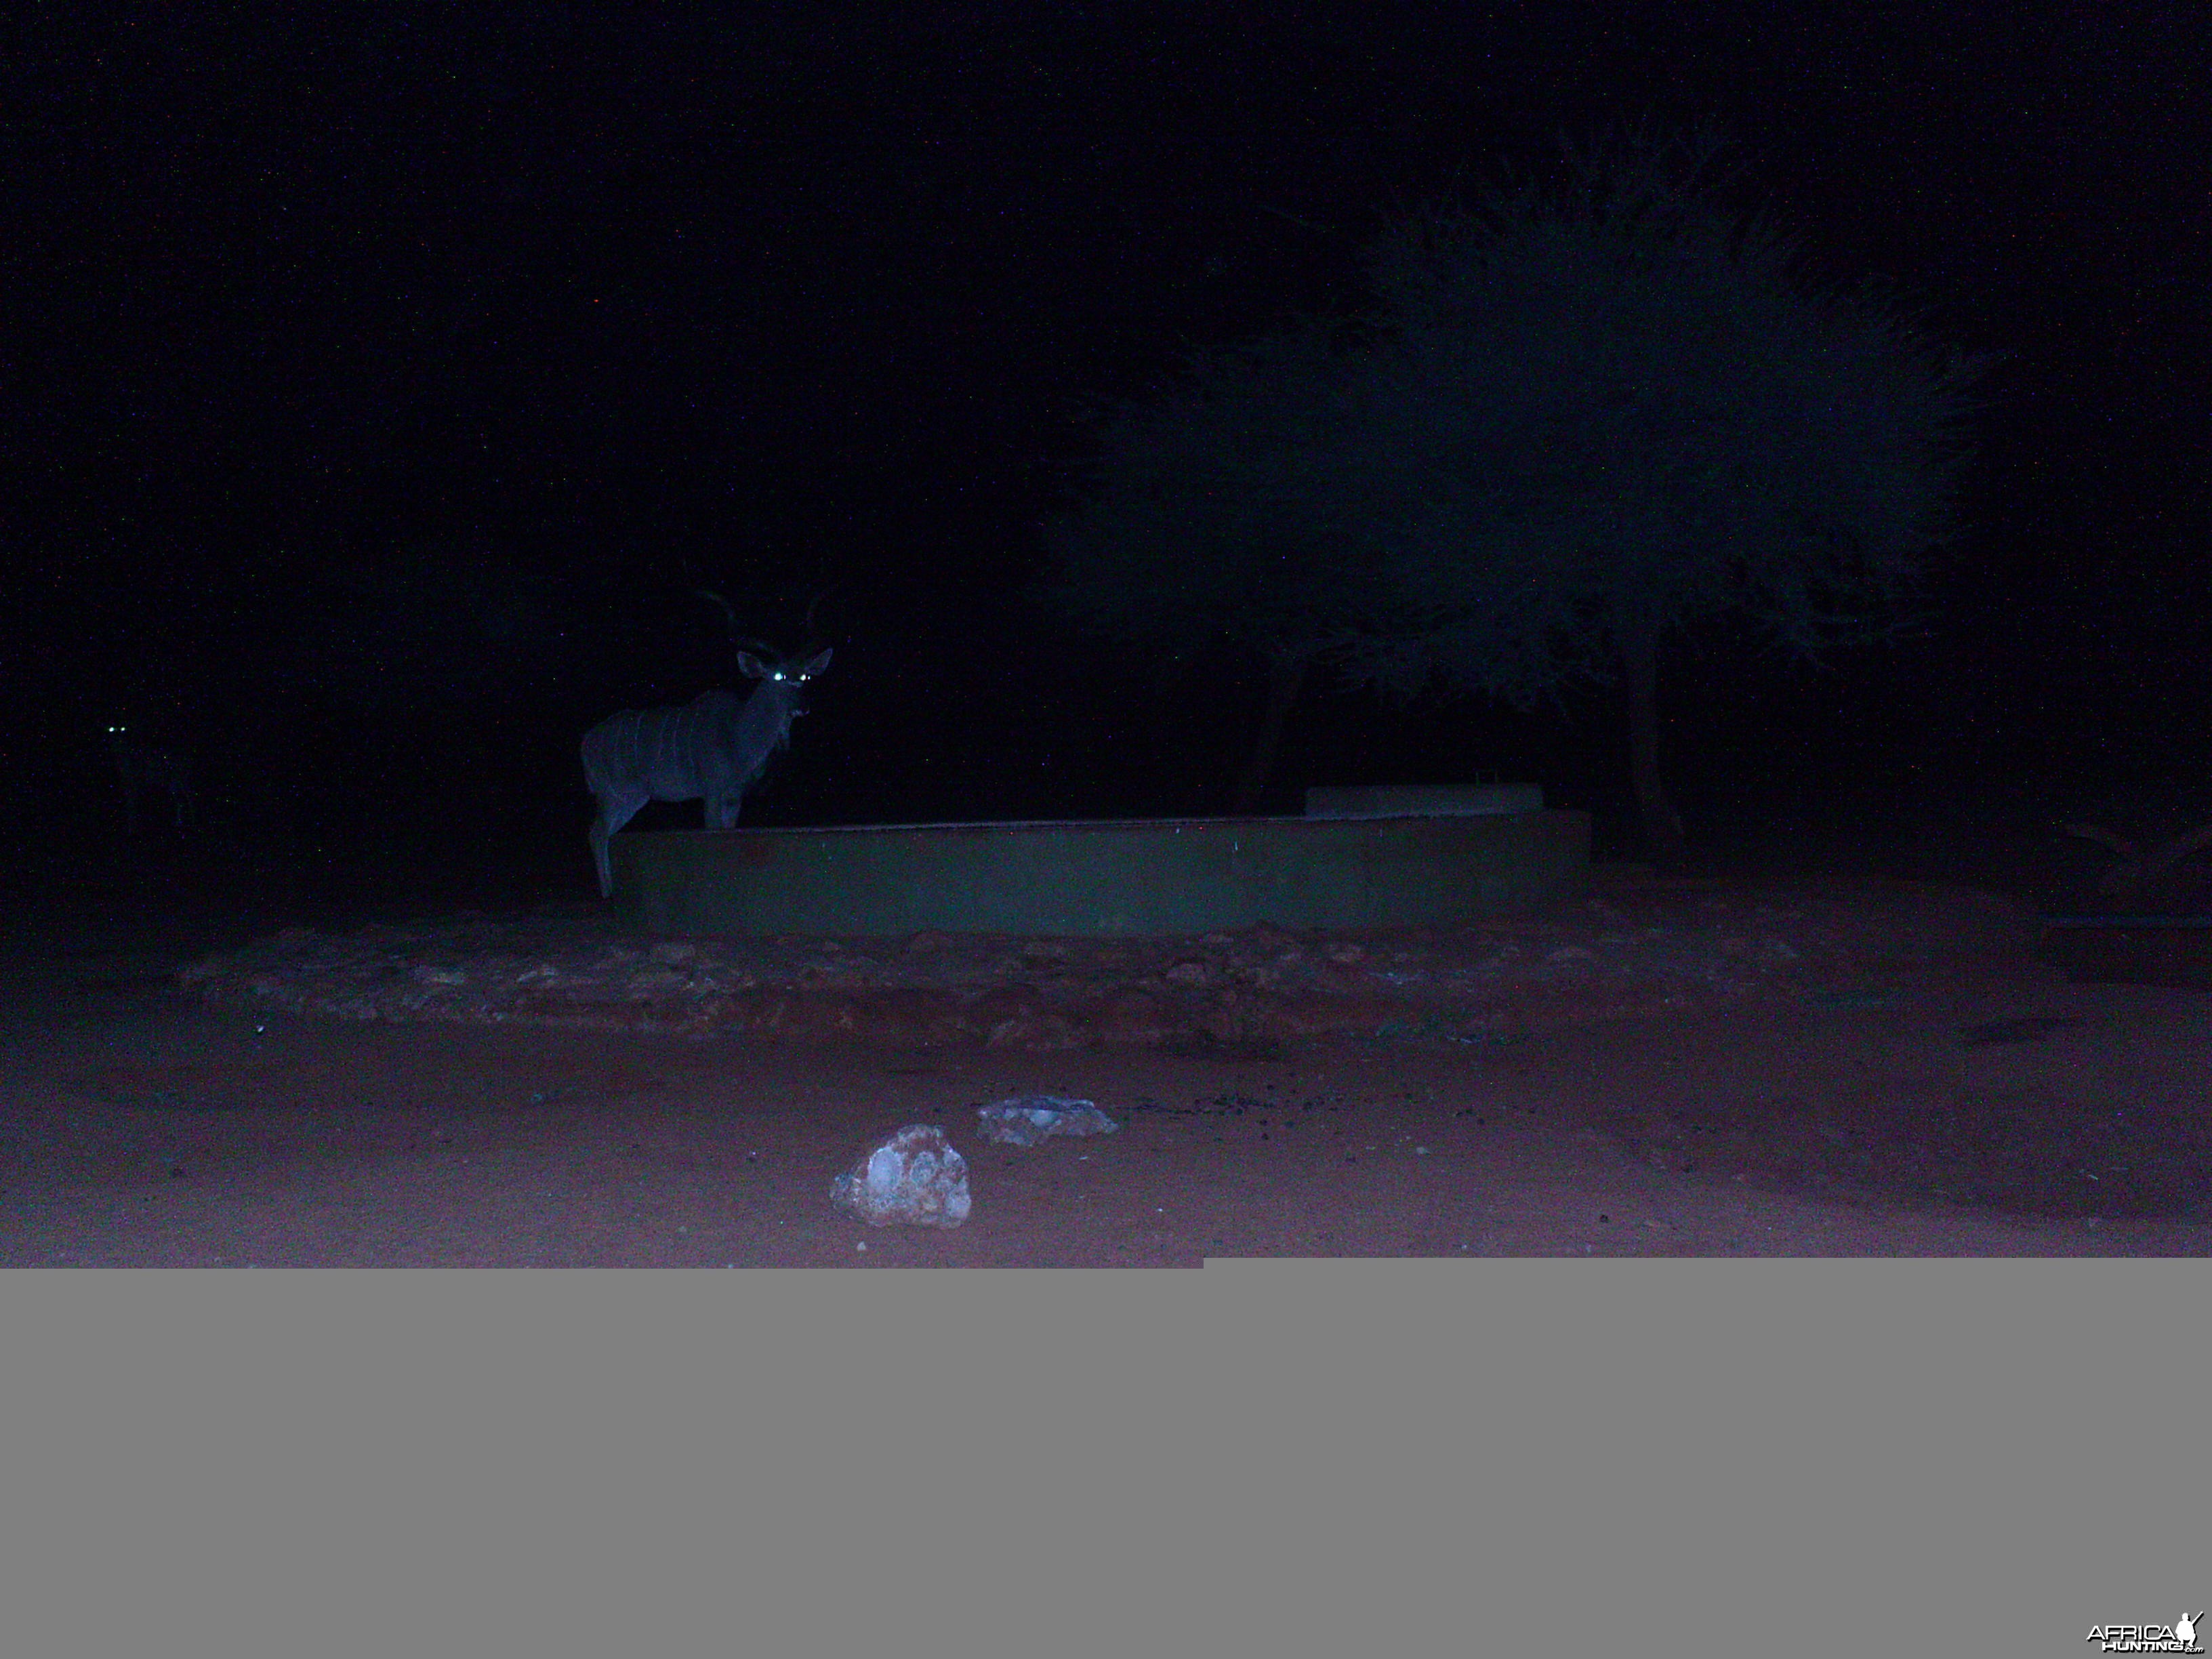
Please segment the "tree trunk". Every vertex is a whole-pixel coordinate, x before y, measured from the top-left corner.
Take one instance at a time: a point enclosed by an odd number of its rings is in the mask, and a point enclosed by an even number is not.
[[[1684,852],[1686,837],[1682,823],[1666,791],[1660,764],[1656,636],[1645,629],[1629,629],[1623,633],[1622,647],[1627,684],[1632,744],[1632,775],[1641,822],[1654,862],[1662,864],[1677,862]]]
[[[1253,812],[1271,776],[1288,715],[1301,692],[1310,662],[1310,654],[1300,653],[1271,658],[1267,700],[1259,734],[1238,782],[1231,814],[1243,817]]]

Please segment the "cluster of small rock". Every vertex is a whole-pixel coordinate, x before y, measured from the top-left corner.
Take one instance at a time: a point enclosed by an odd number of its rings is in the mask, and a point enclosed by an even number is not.
[[[972,1043],[1032,1051],[1192,1040],[1268,1042],[1415,1030],[1479,1034],[1510,1025],[1670,1011],[1723,1002],[1780,975],[1887,957],[1997,947],[2013,920],[1982,913],[1963,896],[1891,884],[1816,893],[1714,884],[1638,886],[1615,883],[1543,915],[1504,917],[1465,930],[1348,935],[1301,934],[1267,926],[1182,939],[1048,939],[921,933],[903,939],[639,939],[599,915],[471,915],[336,934],[295,928],[192,965],[179,976],[182,988],[208,1001],[370,1019],[426,1020],[878,1042],[902,1047]]]
[[[866,1152],[831,1183],[832,1202],[872,1225],[908,1224],[951,1230],[967,1219],[973,1207],[966,1162],[939,1126],[908,1125]],[[1025,1148],[1049,1137],[1113,1133],[1120,1127],[1090,1101],[1030,1095],[978,1108],[980,1129],[986,1139]]]

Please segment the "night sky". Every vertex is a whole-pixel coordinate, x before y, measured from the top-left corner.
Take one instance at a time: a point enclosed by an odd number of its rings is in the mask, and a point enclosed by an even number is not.
[[[295,890],[322,894],[384,871],[513,869],[548,893],[591,890],[579,735],[615,708],[683,699],[732,677],[722,620],[692,590],[730,594],[750,633],[795,650],[810,599],[836,661],[745,820],[761,824],[1221,812],[1259,715],[1265,676],[1234,656],[1162,665],[1072,631],[1025,597],[1102,400],[1166,389],[1188,351],[1364,304],[1362,254],[1395,214],[1553,155],[1561,131],[1717,122],[1735,143],[1735,196],[1802,236],[1812,276],[1881,279],[1960,349],[2002,353],[1931,633],[1806,675],[1713,643],[1662,658],[1668,765],[1693,841],[1911,795],[2033,818],[2160,790],[2160,810],[2212,818],[2205,616],[2212,598],[2212,127],[2203,13],[2185,5],[1834,6],[998,3],[890,6],[668,2],[649,6],[28,5],[1,22],[4,423],[0,429],[0,769],[19,878],[114,842],[118,788],[101,732],[118,719],[194,757],[210,861],[282,845]],[[1398,709],[1324,684],[1297,708],[1265,811],[1294,811],[1307,784],[1528,781],[1598,815],[1601,850],[1637,852],[1617,693],[1539,719],[1461,702]],[[640,828],[698,820],[654,806]]]

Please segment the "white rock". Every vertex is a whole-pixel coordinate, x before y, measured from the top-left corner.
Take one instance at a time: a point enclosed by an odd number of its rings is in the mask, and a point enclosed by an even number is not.
[[[978,1108],[981,1132],[988,1140],[1026,1147],[1054,1135],[1088,1135],[1115,1132],[1119,1126],[1089,1101],[1042,1096],[1025,1096],[1008,1099]]]
[[[949,1143],[942,1128],[929,1125],[908,1125],[861,1156],[850,1170],[833,1179],[831,1194],[836,1204],[877,1226],[902,1224],[946,1228],[956,1227],[967,1218],[972,1207],[964,1159]]]

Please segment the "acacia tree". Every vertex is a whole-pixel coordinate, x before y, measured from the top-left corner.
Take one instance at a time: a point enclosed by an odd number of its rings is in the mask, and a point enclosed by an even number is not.
[[[1566,152],[1561,185],[1499,188],[1470,208],[1436,208],[1402,219],[1370,256],[1376,307],[1340,328],[1315,323],[1198,360],[1185,386],[1154,404],[1118,405],[1104,422],[1085,504],[1054,526],[1048,593],[1062,610],[1109,635],[1172,648],[1224,635],[1270,665],[1270,707],[1238,799],[1249,808],[1302,681],[1316,663],[1401,695],[1431,684],[1529,708],[1579,683],[1626,683],[1632,777],[1647,840],[1662,858],[1679,853],[1685,837],[1659,764],[1658,650],[1669,633],[1728,612],[1748,617],[1798,659],[1911,627],[1927,556],[1954,532],[1954,495],[1973,386],[1989,361],[1946,353],[1872,291],[1822,292],[1796,280],[1796,247],[1765,219],[1736,217],[1718,204],[1708,176],[1717,142],[1654,143],[1641,137]]]
[[[1152,402],[1124,401],[1103,411],[1082,504],[1047,527],[1049,561],[1039,595],[1051,607],[1102,635],[1171,657],[1224,641],[1266,665],[1269,692],[1260,728],[1237,785],[1235,811],[1252,810],[1269,775],[1288,716],[1315,665],[1346,647],[1346,618],[1359,612],[1362,574],[1353,550],[1310,494],[1316,457],[1341,453],[1340,387],[1351,358],[1342,327],[1310,319],[1262,339],[1195,356],[1175,391]]]
[[[1717,205],[1705,182],[1716,142],[1656,144],[1641,139],[1567,152],[1565,185],[1496,190],[1474,209],[1434,209],[1400,222],[1371,258],[1380,304],[1310,495],[1329,501],[1328,532],[1370,577],[1370,602],[1337,643],[1352,676],[1402,692],[1432,680],[1528,708],[1577,680],[1626,683],[1632,781],[1647,840],[1662,859],[1680,852],[1685,837],[1659,764],[1657,651],[1670,630],[1727,611],[1749,617],[1796,659],[1911,626],[1927,556],[1954,532],[1954,491],[1973,386],[1989,361],[1946,353],[1871,291],[1820,292],[1794,280],[1797,249],[1765,219],[1736,219]]]

